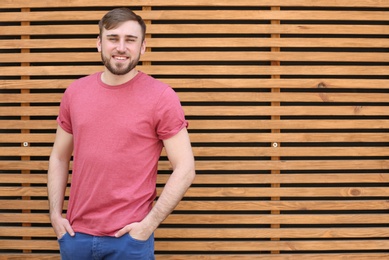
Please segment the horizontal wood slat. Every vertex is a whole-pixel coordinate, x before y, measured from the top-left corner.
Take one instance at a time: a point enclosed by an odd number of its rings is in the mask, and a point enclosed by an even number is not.
[[[389,133],[381,133],[377,134],[373,133],[338,133],[334,134],[306,133],[302,134],[290,133],[286,134],[278,133],[263,133],[259,134],[255,133],[246,133],[242,134],[236,133],[230,133],[226,134],[220,133],[205,133],[201,134],[191,133],[190,138],[193,143],[242,143],[243,146],[248,143],[265,142],[304,142],[308,143],[323,142],[329,143],[330,142],[341,142],[345,143],[350,142],[364,143],[369,142],[381,142],[389,139]],[[24,142],[31,143],[53,143],[55,137],[54,134],[4,134],[0,136],[0,142],[5,143],[18,143],[23,144]]]
[[[216,239],[220,238],[239,239],[250,238],[254,239],[273,238],[277,238],[278,237],[291,239],[306,238],[325,238],[329,239],[342,238],[358,238],[362,237],[369,238],[378,238],[387,237],[389,232],[389,228],[362,228],[358,229],[352,228],[286,228],[282,229],[260,228],[189,228],[185,229],[179,228],[173,229],[165,228],[161,228],[156,231],[155,236],[157,240],[162,238],[165,239],[199,239],[203,238]],[[35,237],[50,237],[56,234],[51,227],[9,227],[1,229],[0,236],[13,237],[18,237],[22,236],[26,233],[30,233]]]
[[[203,130],[209,129],[222,130],[234,130],[267,129],[356,129],[389,129],[389,122],[386,120],[368,120],[363,120],[277,120],[218,120],[188,120],[192,129]],[[0,128],[7,129],[56,129],[57,123],[53,120],[9,120],[5,122],[0,122]]]
[[[384,200],[375,199],[363,200],[307,200],[299,201],[293,200],[281,201],[257,201],[243,200],[239,201],[228,199],[221,201],[217,201],[213,200],[209,201],[184,201],[180,202],[176,209],[178,211],[198,211],[202,212],[207,211],[218,211],[222,212],[227,211],[236,211],[240,213],[242,211],[249,211],[251,212],[276,210],[293,211],[306,211],[310,210],[331,211],[335,210],[340,211],[351,211],[362,210],[366,211],[383,210],[389,210],[389,202]],[[4,199],[0,205],[0,209],[13,210],[18,210],[22,209],[29,210],[48,210],[48,205],[47,200],[8,200]],[[67,209],[67,203],[65,203],[64,208]]]
[[[234,75],[236,76],[243,75],[322,75],[382,75],[386,76],[388,71],[387,66],[281,66],[277,67],[261,66],[227,66],[223,65],[205,66],[193,66],[189,65],[185,66],[178,66],[170,65],[162,66],[156,65],[154,66],[139,66],[139,70],[144,72],[144,73],[156,75],[171,75],[172,71],[177,75]],[[80,75],[80,76],[90,74],[96,71],[102,71],[102,66],[57,66],[55,71],[52,66],[37,66],[35,67],[28,67],[24,68],[20,67],[3,67],[0,72],[0,76],[34,76],[43,75],[47,76]]]
[[[275,93],[249,92],[182,92],[177,94],[182,102],[224,102],[270,102],[274,101],[285,102],[321,102],[325,103],[336,102],[364,102],[369,103],[384,102],[389,99],[389,93],[368,94],[364,93],[359,94],[349,93]],[[56,103],[60,102],[63,94],[54,94],[0,94],[0,97],[3,102],[1,103]],[[363,113],[364,109],[369,109],[369,107],[365,108],[364,106],[355,106],[351,108],[354,114]],[[381,108],[384,112],[388,106],[376,106],[374,107],[378,112]],[[288,108],[288,106],[278,107],[279,110]],[[342,108],[346,109],[351,107],[343,106],[338,108]],[[261,110],[261,106],[257,106],[258,110]],[[206,107],[202,105],[199,109]],[[215,105],[215,109],[219,108]],[[293,112],[288,113],[293,115]],[[229,108],[225,106],[224,109]],[[30,108],[34,109],[35,107]]]
[[[155,250],[163,252],[175,252],[179,251],[183,252],[188,251],[213,251],[236,252],[245,252],[249,251],[256,252],[260,251],[280,249],[283,251],[315,251],[320,246],[324,250],[384,250],[388,248],[389,242],[385,240],[360,240],[356,241],[352,240],[340,240],[328,241],[315,240],[307,242],[303,241],[208,241],[204,242],[192,241],[155,241]],[[2,244],[4,248],[30,250],[54,250],[58,249],[58,243],[54,240],[3,240]]]
[[[157,25],[153,24],[148,27],[148,33],[157,35],[160,34],[210,34],[214,35],[223,34],[270,34],[274,33],[281,34],[331,34],[335,35],[339,34],[344,35],[344,34],[385,35],[389,33],[387,27],[383,25],[362,25],[358,26],[348,25],[266,25],[251,25],[247,24],[243,25],[231,24],[226,25],[218,24],[219,26],[198,24],[172,25]],[[54,25],[40,26],[36,25],[34,26],[9,26],[0,28],[0,34],[5,36],[8,35],[88,35],[98,35],[98,28],[94,25],[78,25],[75,27],[72,25]]]
[[[292,89],[296,88],[303,89],[315,89],[319,88],[330,89],[343,89],[347,90],[354,89],[380,89],[385,90],[387,86],[387,80],[383,79],[326,79],[245,79],[208,79],[204,78],[200,79],[195,78],[179,79],[174,79],[168,78],[163,80],[165,83],[170,84],[173,88],[178,90],[195,88],[198,89],[242,89],[272,89],[277,88]],[[0,80],[0,85],[2,89],[64,89],[74,80],[66,80],[62,79],[54,80],[36,80],[33,79],[29,80]]]
[[[352,183],[380,183],[384,184],[388,182],[389,178],[389,174],[383,174],[369,173],[366,177],[366,174],[346,173],[348,174],[334,174],[336,173],[328,174],[310,174],[312,173],[304,174],[300,173],[290,174],[279,174],[275,175],[271,174],[227,174],[220,173],[216,174],[198,174],[194,180],[194,184],[270,184],[274,183],[285,184],[301,184],[305,183],[310,184],[316,183],[329,184]],[[27,179],[23,174],[9,174],[5,173],[0,176],[0,182],[6,184],[24,183],[37,184],[47,184],[47,176],[44,174],[30,174]],[[169,175],[160,174],[157,178],[157,184],[165,184]],[[71,176],[70,174],[69,181],[70,183]]]
[[[385,0],[259,0],[172,1],[140,0],[130,1],[75,0],[59,1],[35,0],[1,0],[0,5],[0,145],[0,260],[17,259],[59,260],[58,244],[50,223],[47,198],[47,168],[57,126],[56,119],[63,92],[75,79],[103,69],[96,47],[99,20],[110,8],[130,5],[147,23],[147,50],[137,68],[163,81],[177,91],[189,124],[189,133],[196,159],[197,177],[183,199],[155,232],[155,259],[177,260],[206,259],[327,260],[362,259],[388,259],[389,237],[388,219],[389,201],[389,81],[388,26],[389,2]],[[163,150],[158,164],[157,191],[158,196],[173,170]],[[67,196],[63,205],[66,211],[68,203]],[[68,183],[70,188],[72,175],[70,170]]]
[[[246,48],[285,47],[296,48],[382,48],[386,48],[389,43],[389,39],[383,38],[352,38],[352,40],[343,38],[254,38],[241,38],[227,37],[219,38],[215,37],[209,38],[200,38],[193,37],[189,38],[147,38],[147,46],[153,48],[213,48]],[[96,49],[96,38],[91,39],[33,39],[11,40],[0,40],[0,48],[7,50],[30,49],[63,49],[88,48]]]
[[[278,148],[270,147],[224,147],[194,147],[193,150],[195,156],[200,157],[235,157],[244,156],[249,157],[272,156],[306,157],[345,156],[349,157],[354,156],[386,156],[389,150],[385,147],[380,148],[376,147],[318,147],[276,147]],[[0,156],[49,156],[51,152],[51,148],[29,147],[15,147],[9,148],[5,147],[0,152]],[[162,153],[165,157],[166,153]]]
[[[239,187],[227,188],[222,187],[214,188],[200,188],[192,187],[187,191],[186,196],[188,197],[205,198],[209,197],[213,198],[217,197],[228,198],[233,198],[238,197],[242,198],[255,197],[280,197],[278,196],[287,197],[344,197],[342,198],[351,197],[385,197],[389,196],[389,189],[382,187],[374,187],[370,188],[366,187],[362,188],[358,187],[332,188],[256,188],[237,188]],[[11,197],[27,196],[32,197],[47,197],[47,187],[0,187],[0,193],[2,196]],[[158,188],[157,189],[158,196],[161,193],[162,189]],[[69,188],[66,192],[67,197],[69,194]]]
[[[300,10],[292,11],[261,10],[261,12],[249,10],[223,10],[223,12],[210,10],[200,10],[202,11],[190,10],[181,11],[179,10],[168,10],[160,11],[156,10],[148,11],[141,11],[136,11],[143,19],[156,21],[161,20],[220,20],[224,21],[255,20],[296,20],[300,21],[311,20],[318,21],[322,20],[329,21],[385,21],[389,20],[386,12],[382,11],[337,11],[333,10],[329,11],[304,11]],[[87,20],[92,21],[98,21],[105,13],[105,11],[96,11],[92,12],[88,11],[54,11],[46,12],[42,11],[28,12],[11,12],[3,13],[0,19],[3,22],[34,22],[73,21],[83,21]]]
[[[324,53],[310,52],[298,52],[276,53],[272,52],[240,51],[228,52],[224,51],[212,52],[178,52],[170,51],[168,52],[146,53],[141,57],[141,61],[166,61],[170,62],[185,61],[235,61],[272,61],[276,60],[281,61],[316,61],[339,62],[389,62],[389,53],[368,53],[346,52],[328,52]],[[23,62],[79,62],[100,62],[100,55],[96,53],[82,53],[56,52],[54,56],[53,53],[29,53],[21,55],[17,53],[4,53],[0,54],[1,60],[8,63]]]
[[[272,108],[261,106],[191,106],[189,107],[185,106],[184,109],[186,115],[191,116],[248,116],[271,115],[281,115],[306,116],[310,115],[321,116],[338,116],[342,115],[357,116],[372,116],[389,115],[389,107],[385,106],[374,107],[364,106],[337,106],[332,107],[326,106],[287,106]],[[18,107],[0,108],[0,116],[57,116],[59,109],[58,107],[32,107],[26,108]],[[21,101],[20,99],[15,102]]]
[[[161,20],[220,20],[224,21],[253,20],[296,20],[300,21],[311,20],[318,21],[322,20],[329,21],[385,21],[389,20],[386,12],[380,11],[318,11],[277,11],[261,10],[261,12],[249,10],[223,10],[223,12],[218,11],[206,10],[199,11],[193,10],[180,11],[168,10],[161,11],[155,10],[150,11],[136,11],[143,19],[156,21]],[[49,12],[37,11],[35,12],[11,12],[3,13],[0,19],[1,22],[34,22],[73,21],[78,21],[93,20],[98,21],[105,13],[105,11],[96,11],[92,12],[88,11],[51,11]]]
[[[212,160],[206,161],[198,160],[196,163],[196,167],[199,171],[206,170],[239,170],[243,171],[258,170],[310,170],[314,169],[321,170],[348,170],[357,169],[361,170],[376,169],[386,170],[389,166],[389,160],[369,160],[364,160],[288,160],[274,161],[242,160],[221,160],[217,161]],[[4,160],[0,166],[0,170],[47,170],[48,166],[47,161],[8,161]],[[160,170],[171,170],[171,166],[168,162],[160,161],[158,165]]]
[[[326,254],[294,254],[283,254],[282,256],[273,254],[214,254],[207,257],[207,259],[211,260],[218,259],[224,259],[228,260],[232,259],[249,260],[262,260],[266,259],[277,260],[293,259],[310,260],[314,259],[329,260],[348,259],[346,258],[352,259],[356,257],[361,260],[382,259],[389,257],[389,254],[383,253],[374,253],[352,254],[338,254],[334,253]],[[11,259],[20,259],[21,257],[24,259],[56,260],[59,260],[59,256],[55,254],[35,254],[31,255],[25,254],[9,254],[3,257],[0,255],[0,260]],[[177,254],[173,255],[169,254],[164,254],[157,257],[156,259],[173,260],[188,260],[197,259],[203,256],[202,254],[191,254],[193,255],[185,254]]]
[[[384,0],[364,0],[344,1],[340,2],[335,0],[318,0],[313,2],[306,0],[261,0],[263,1],[247,0],[236,1],[230,0],[216,0],[211,3],[204,0],[190,0],[183,2],[177,2],[173,0],[167,0],[162,3],[157,0],[133,0],[130,6],[190,6],[188,7],[197,6],[276,6],[294,6],[305,7],[303,6],[319,7],[323,6],[326,7],[330,6],[335,7],[371,7],[373,6],[378,8],[389,7],[389,3]],[[35,0],[30,2],[26,2],[22,0],[4,0],[2,7],[7,8],[18,8],[22,7],[26,8],[41,7],[83,7],[106,6],[106,2],[103,0],[87,0],[79,1],[75,0],[59,1],[48,2],[45,0]],[[128,5],[127,0],[116,0],[108,6],[124,6]]]
[[[389,214],[383,214],[379,216],[374,214],[308,214],[304,215],[292,214],[275,215],[257,214],[185,214],[178,214],[172,213],[162,224],[172,224],[201,225],[215,225],[228,224],[233,225],[239,222],[241,225],[260,224],[298,224],[308,226],[314,224],[361,224],[365,223],[374,224],[383,224],[387,223],[387,218]],[[1,222],[16,223],[32,223],[49,224],[50,220],[47,214],[32,213],[14,214],[1,213],[0,218]],[[10,236],[15,236],[11,234]]]

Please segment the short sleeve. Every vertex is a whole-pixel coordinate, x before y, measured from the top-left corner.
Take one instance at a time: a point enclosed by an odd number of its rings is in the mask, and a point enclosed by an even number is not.
[[[171,87],[167,87],[161,96],[159,101],[156,107],[156,131],[159,139],[164,140],[168,139],[176,134],[181,130],[186,127],[188,127],[188,123],[185,118],[184,112],[177,94],[174,91]]]
[[[71,120],[69,104],[70,103],[69,100],[70,99],[69,94],[66,90],[62,98],[60,106],[59,113],[57,118],[57,122],[62,129],[71,134],[73,134]]]

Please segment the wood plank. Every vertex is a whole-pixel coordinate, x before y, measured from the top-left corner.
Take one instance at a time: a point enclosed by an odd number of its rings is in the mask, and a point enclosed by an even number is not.
[[[23,144],[24,142],[31,143],[53,143],[55,139],[55,134],[40,134],[42,133],[34,134],[12,134],[6,133],[8,134],[1,134],[0,137],[0,142],[5,143],[18,143]]]
[[[310,170],[314,169],[319,170],[350,170],[357,169],[361,170],[364,169],[368,170],[377,169],[388,169],[389,165],[389,160],[328,160],[324,161],[316,160],[293,160],[289,161],[285,160],[277,161],[251,161],[242,160],[238,161],[196,161],[196,168],[198,171],[203,170],[237,170],[241,171],[246,170]],[[160,169],[169,169],[167,163],[161,162],[159,164]]]
[[[306,225],[319,224],[386,224],[389,214],[306,214],[302,215],[296,214],[268,215],[270,214],[188,214],[176,214],[172,213],[162,224],[188,224],[186,225],[210,224],[214,225],[219,224],[242,225],[240,224],[304,224]],[[6,223],[38,223],[42,224],[51,222],[48,214],[32,213],[0,213],[0,221]]]
[[[55,120],[24,120],[26,121],[18,120],[3,120],[1,121],[0,122],[0,129],[35,129],[56,130],[57,126],[57,124]]]
[[[376,116],[389,115],[389,107],[385,106],[305,106],[283,106],[279,107],[251,106],[185,106],[184,104],[183,108],[186,116],[266,116],[271,115],[294,116]],[[0,116],[57,116],[60,108],[55,106],[51,107],[47,106],[43,107],[33,106],[35,107],[19,107],[11,106],[9,107],[0,107]]]
[[[389,99],[389,93],[333,93],[327,92],[305,93],[282,92],[280,93],[270,93],[254,91],[246,92],[229,91],[221,92],[191,92],[176,92],[182,102],[217,102],[223,103],[230,102],[271,102],[275,101],[282,102],[304,102],[308,106],[283,106],[271,108],[263,105],[253,106],[244,106],[237,107],[241,110],[253,110],[252,115],[269,115],[272,109],[277,112],[284,109],[291,110],[296,110],[297,115],[305,114],[308,111],[299,112],[300,109],[311,109],[314,111],[322,111],[318,114],[324,113],[325,115],[327,110],[331,111],[331,107],[325,106],[312,106],[307,102],[320,102],[324,103],[337,102],[351,102],[355,103],[360,102],[366,103],[371,102],[374,106],[362,106],[358,104],[355,106],[336,106],[334,110],[349,109],[347,114],[356,115],[363,115],[364,111],[369,109],[387,115],[387,112],[383,112],[388,106],[375,106],[380,102],[387,102]],[[63,93],[57,94],[51,93],[37,94],[0,94],[1,103],[60,103]],[[235,105],[223,106],[204,106],[204,104],[199,104],[203,106],[194,107],[191,109],[206,109],[210,110],[215,109],[219,113],[226,109],[233,108]],[[41,108],[37,107],[32,107],[31,109],[49,110],[53,108],[50,107]],[[289,112],[289,115],[293,114],[293,112]],[[18,109],[16,106],[15,111]],[[332,115],[331,113],[326,115]]]
[[[389,107],[383,106],[374,106],[376,107],[368,106],[281,106],[277,107],[271,106],[184,106],[184,111],[186,116],[270,116],[274,115],[287,116],[339,116],[343,115],[352,116],[372,115],[370,116],[389,115]],[[10,107],[4,114],[9,115],[34,114],[33,112],[26,109],[22,111],[12,110],[12,112]],[[328,94],[319,94],[323,101],[327,102],[327,97],[331,99],[332,96],[337,96],[334,98],[338,100],[345,98],[342,94],[338,95],[334,94],[326,95]],[[287,98],[293,98],[293,93],[290,97],[288,94]],[[0,114],[2,114],[4,110],[0,108]],[[358,98],[351,101],[353,102],[357,102]],[[304,94],[299,99],[303,100]],[[356,97],[359,95],[355,94],[352,96]],[[339,102],[332,100],[330,102]],[[339,101],[343,103],[348,101]],[[379,100],[374,104],[378,104]],[[284,100],[283,100],[283,102],[289,102]],[[361,99],[363,94],[360,95]],[[348,102],[352,100],[350,98]]]
[[[264,250],[299,251],[315,251],[319,250],[322,251],[331,250],[329,251],[338,250],[384,250],[389,247],[389,241],[385,240],[337,240],[325,241],[319,240],[317,241],[313,240],[311,241],[237,241],[211,241],[207,242],[203,241],[197,242],[198,241],[168,242],[170,241],[164,242],[160,241],[155,244],[156,250],[165,251],[227,251],[225,252],[234,251],[254,251],[256,252]]]
[[[356,156],[380,156],[384,157],[388,155],[389,151],[388,147],[276,147],[210,147],[193,147],[193,152],[196,157],[259,157],[278,156],[301,157],[316,157],[335,156],[340,157],[345,156],[349,157]],[[0,151],[0,156],[49,156],[52,149],[51,147],[37,147],[3,147]],[[166,156],[165,151],[161,155]],[[382,140],[385,141],[389,141],[389,140]]]
[[[263,251],[272,250],[295,251],[316,251],[319,249],[320,251],[333,250],[386,250],[389,246],[389,241],[385,240],[336,240],[324,241],[320,240],[304,241],[290,241],[155,241],[155,249],[158,251],[224,251]],[[16,249],[31,250],[58,250],[58,242],[54,240],[3,240],[0,249],[8,249],[12,250]]]
[[[196,260],[200,257],[209,260],[218,260],[222,259],[229,260],[269,260],[291,260],[295,259],[304,260],[336,260],[353,259],[366,260],[385,259],[389,257],[389,254],[385,253],[346,253],[338,254],[334,253],[322,254],[307,254],[309,253],[301,254],[295,254],[297,253],[277,255],[273,254],[240,254],[232,253],[227,255],[225,254],[214,254],[205,256],[202,254],[191,254],[193,255],[185,254],[160,254],[156,251],[156,260],[190,260],[194,259]],[[59,254],[40,254],[36,253],[28,254],[5,253],[0,256],[0,260],[20,259],[39,260],[59,260],[60,258]]]
[[[281,201],[238,201],[230,200],[218,201],[181,201],[176,208],[177,211],[184,211],[188,210],[193,211],[199,210],[204,211],[208,210],[213,211],[260,211],[283,210],[290,211],[301,210],[305,211],[312,210],[341,210],[345,211],[356,210],[384,210],[389,209],[389,201],[385,200],[351,200],[344,200],[340,201],[334,200],[322,200],[318,201],[312,200],[295,201],[297,200]]]
[[[235,211],[239,212],[246,211],[252,212],[278,210],[294,211],[321,210],[328,210],[332,211],[336,210],[341,211],[347,211],[360,210],[364,211],[373,210],[389,210],[389,202],[386,200],[371,199],[367,200],[359,200],[355,199],[349,200],[306,200],[298,201],[294,200],[282,201],[249,201],[240,200],[240,201],[226,199],[222,201],[181,201],[176,208],[176,211],[221,211]],[[27,210],[48,210],[48,205],[47,200],[9,200],[3,199],[0,204],[0,209],[5,210],[18,210],[22,209]],[[67,201],[65,201],[64,208],[65,210],[67,207]]]
[[[328,89],[387,89],[387,80],[383,79],[301,79],[204,79],[206,78],[196,79],[191,78],[179,79],[163,78],[162,81],[170,85],[176,90],[193,88],[200,89],[209,89],[213,88],[218,89],[255,89],[278,88],[283,88],[288,89],[292,88],[311,89],[323,88]],[[46,79],[48,80],[0,80],[0,88],[5,89],[64,89],[75,80],[62,79],[54,80]]]
[[[349,120],[345,119],[343,120],[271,120],[273,121],[267,120],[189,120],[192,129],[209,129],[218,130],[216,129],[224,130],[228,129],[232,130],[263,129],[355,129],[384,129],[389,128],[389,122],[386,120]]]
[[[282,254],[282,256],[273,254],[264,254],[259,254],[217,254],[207,255],[205,259],[209,260],[222,259],[231,260],[229,259],[250,260],[264,260],[262,259],[281,260],[297,259],[304,260],[329,260],[352,259],[368,260],[375,259],[384,259],[389,257],[389,254],[381,253],[364,253],[348,254],[349,253],[340,254]],[[21,254],[8,254],[0,255],[1,260],[17,259],[21,259],[21,255],[23,259],[46,260],[59,260],[59,254],[38,254],[36,253],[19,255]],[[199,259],[199,257],[205,258],[203,255],[196,254],[192,255],[178,254],[158,254],[158,251],[156,254],[156,259],[161,260],[186,260]]]
[[[232,187],[202,188],[192,187],[186,192],[185,197],[192,197],[201,198],[214,197],[231,198],[238,197],[243,199],[250,197],[299,197],[308,197],[312,198],[321,197],[335,197],[348,198],[371,197],[382,197],[389,196],[389,188],[381,187],[328,187],[324,188],[320,187],[310,188],[270,188]],[[1,196],[16,197],[22,196],[37,197],[42,197],[47,196],[47,187],[13,187],[0,187],[0,192]],[[156,188],[158,195],[162,192],[162,188]],[[69,196],[69,189],[67,189],[66,196]]]
[[[225,224],[231,225],[260,224],[284,224],[305,225],[306,227],[310,227],[310,225],[327,224],[361,224],[365,225],[372,224],[386,224],[387,220],[388,214],[273,214],[275,215],[267,214],[176,214],[172,213],[162,224],[181,224],[194,225],[199,224],[203,225],[206,224],[210,225]]]
[[[0,116],[57,116],[59,111],[59,107],[53,106],[35,107],[29,107],[23,106],[25,107],[19,107],[12,106],[8,107],[0,107]]]
[[[312,198],[319,197],[337,197],[346,198],[369,197],[380,197],[389,195],[389,188],[379,187],[370,188],[368,187],[359,187],[313,188],[240,188],[238,187],[230,188],[217,187],[219,188],[190,188],[184,197],[221,197],[223,198],[236,197],[242,198],[249,197],[308,197]],[[6,189],[0,189],[2,193],[6,193]],[[27,190],[23,190],[22,193],[31,193]],[[19,194],[19,190],[16,191],[16,194]],[[10,194],[14,194],[12,190]],[[19,196],[17,195],[11,195],[14,196]]]
[[[60,254],[58,253],[25,253],[21,254],[17,253],[2,253],[0,256],[0,260],[15,260],[20,259],[39,260],[60,260]]]
[[[155,231],[155,239],[175,239],[179,238],[184,239],[243,239],[283,238],[295,239],[296,238],[359,238],[363,237],[364,239],[371,238],[384,238],[388,236],[389,232],[389,228],[382,227],[354,228],[281,228],[279,229],[269,228],[188,228],[172,228],[160,228]],[[11,237],[20,237],[26,234],[31,234],[31,237],[54,237],[55,235],[54,230],[50,227],[3,227],[0,231],[0,236]]]
[[[218,228],[189,228],[185,229],[181,228],[160,228],[156,230],[155,235],[156,238],[163,238],[176,239],[178,238],[185,239],[189,238],[194,239],[251,239],[279,238],[297,239],[295,238],[345,238],[359,238],[363,237],[363,239],[372,238],[387,238],[389,234],[389,228],[381,227],[375,228],[373,227],[365,228],[288,228],[222,228],[216,227]],[[13,236],[17,234],[23,234],[23,228],[10,228],[9,232],[5,233],[6,235]],[[30,233],[28,228],[25,233]]]
[[[351,142],[361,143],[370,142],[381,142],[384,140],[389,140],[389,133],[357,133],[352,133],[260,133],[262,134],[254,133],[190,133],[190,138],[193,143],[221,143],[225,144],[238,142],[239,143],[253,144],[257,142],[263,143],[264,142],[276,143],[281,142],[302,142],[306,143],[325,142],[323,143],[340,142],[344,143]],[[15,139],[12,135],[9,138]],[[24,137],[27,141],[28,136]]]
[[[365,0],[343,1],[340,2],[336,0],[317,0],[313,2],[304,0],[263,0],[259,2],[254,0],[243,0],[239,1],[227,0],[215,0],[211,2],[203,0],[188,0],[184,2],[178,2],[174,0],[166,0],[162,3],[157,0],[133,0],[130,6],[182,6],[180,7],[189,6],[236,6],[234,7],[243,6],[288,6],[311,7],[325,7],[329,6],[336,7],[369,7],[373,6],[377,8],[389,7],[389,3],[384,0]],[[2,8],[32,8],[43,7],[47,8],[52,7],[95,7],[108,6],[105,0],[84,0],[81,2],[77,0],[73,0],[48,2],[45,0],[35,0],[32,2],[26,2],[23,0],[4,0],[0,6]],[[125,0],[115,0],[115,2],[109,4],[110,7],[121,6],[125,6],[129,3]]]
[[[258,143],[299,142],[309,143],[322,142],[326,143],[337,142],[347,143],[349,142],[362,143],[371,142],[371,143],[389,140],[389,133],[385,133],[381,132],[382,133],[263,133],[259,134],[255,133],[190,133],[190,138],[192,143],[222,143],[226,144],[231,143],[242,143],[242,145]],[[5,143],[18,143],[23,144],[24,142],[31,143],[53,143],[55,138],[55,134],[44,134],[40,133],[36,134],[7,134],[9,133],[0,135],[0,142]]]
[[[14,240],[16,239],[9,240],[3,239],[1,244],[0,242],[0,249],[13,250],[59,250],[59,246],[57,241],[53,239],[31,240]]]
[[[381,38],[353,38],[351,42],[348,38],[261,38],[260,41],[256,38],[234,38],[149,38],[147,41],[147,46],[153,48],[181,48],[188,47],[204,48],[213,47],[231,47],[235,48],[240,47],[272,47],[311,48],[386,48],[389,44],[389,39]],[[0,40],[0,49],[47,49],[47,50],[60,48],[64,49],[85,48],[89,48],[96,49],[96,39],[23,39],[21,40]]]
[[[356,183],[384,183],[389,182],[389,174],[381,173],[367,173],[363,174],[357,173],[349,173],[345,174],[329,173],[322,174],[310,173],[301,174],[301,173],[271,175],[267,174],[241,174],[237,173],[231,174],[215,173],[217,174],[197,174],[193,184],[220,184],[218,185],[227,184],[269,184],[273,183],[288,184],[304,184],[323,183],[327,184]],[[4,184],[11,183],[47,184],[47,174],[32,174],[25,176],[22,174],[10,174],[4,173],[0,175],[0,182]],[[165,184],[170,175],[160,173],[157,177],[157,184]],[[71,173],[69,179],[69,184],[71,179]]]
[[[160,10],[144,11],[138,10],[135,12],[145,20],[221,20],[225,21],[232,20],[292,20],[307,21],[311,20],[318,21],[322,20],[327,21],[389,21],[386,11],[343,11],[339,10],[322,11],[318,10],[306,11],[302,10],[286,11],[263,10],[259,11],[245,10],[223,10],[222,12],[210,10],[187,10],[183,11],[177,10],[168,10],[158,11]],[[0,22],[19,22],[23,21],[27,22],[48,21],[73,21],[100,20],[106,12],[94,10],[93,12],[89,11],[72,11],[54,11],[46,12],[42,11],[28,12],[3,12],[0,17]]]
[[[347,253],[337,254],[333,253],[323,254],[316,253],[316,254],[311,253],[297,254],[296,253],[290,254],[283,253],[282,255],[271,254],[261,253],[254,254],[238,254],[234,253],[224,254],[217,254],[207,255],[205,259],[210,260],[217,260],[221,259],[230,260],[280,260],[291,260],[295,259],[304,260],[335,260],[354,259],[365,260],[384,259],[389,257],[389,254],[385,253]],[[159,256],[157,252],[156,259],[160,260],[186,260],[199,259],[200,256],[204,258],[203,254],[186,255],[182,254],[165,254]]]
[[[0,205],[0,209],[9,211],[14,210],[49,210],[48,205],[48,201],[46,200],[10,200],[2,199]],[[65,201],[64,206],[64,208],[67,208],[67,201]]]
[[[199,160],[196,161],[196,168],[198,171],[205,170],[228,170],[233,171],[270,170],[330,170],[356,170],[354,169],[363,170],[371,170],[375,169],[379,170],[388,169],[389,165],[389,160],[369,160],[326,160],[325,161],[319,160],[282,160],[278,161],[238,160],[213,161]],[[4,160],[0,168],[2,170],[48,170],[48,161],[10,161]],[[163,170],[171,170],[171,164],[167,161],[159,161],[158,165],[158,169]]]
[[[0,213],[0,221],[3,223],[38,223],[42,224],[46,223],[50,223],[50,219],[49,214],[33,213]]]
[[[384,157],[388,155],[389,151],[388,147],[276,147],[253,147],[255,148],[247,147],[194,147],[193,149],[195,157],[260,157],[277,156],[300,157],[316,157],[335,156],[340,157],[345,156],[349,157],[356,156],[380,156]],[[22,148],[23,149],[10,149],[5,151],[4,154],[17,155],[17,151],[21,151],[20,154],[25,154],[35,153]],[[41,154],[38,150],[37,155],[44,155],[49,154],[45,151]],[[6,152],[10,150],[10,154]]]
[[[235,66],[216,65],[210,66],[199,66],[187,65],[183,66],[167,65],[162,65],[142,66],[142,65],[137,68],[146,74],[155,75],[241,75],[301,75],[360,75],[387,75],[388,71],[387,66],[301,66],[249,66],[245,65]],[[37,76],[41,75],[50,76],[61,76],[65,75],[80,76],[86,75],[103,70],[102,66],[58,66],[54,67],[50,66],[34,66],[29,67],[1,67],[0,76]]]
[[[257,24],[253,25],[249,24],[219,24],[215,26],[211,24],[150,24],[147,29],[147,33],[155,35],[162,34],[191,34],[210,34],[214,35],[221,34],[270,34],[274,33],[279,34],[319,34],[322,36],[325,34],[337,35],[338,34],[345,35],[349,34],[354,35],[362,34],[363,35],[388,35],[387,27],[383,25],[344,25],[338,24],[334,25],[296,24]],[[31,26],[0,26],[0,34],[5,36],[14,35],[98,35],[98,27],[95,25],[86,25],[80,24],[76,26],[72,25],[47,25],[41,26],[37,25]]]
[[[0,175],[0,183],[4,184],[19,183],[39,184],[47,184],[47,174],[28,174],[30,175],[26,176],[23,174],[11,174],[3,173],[1,174]]]
[[[270,184],[274,183],[285,184],[292,184],[296,183],[300,184],[307,183],[305,184],[322,183],[331,184],[352,183],[387,183],[389,179],[389,174],[380,174],[368,173],[364,174],[352,173],[344,174],[330,173],[332,174],[324,173],[319,174],[311,173],[303,174],[299,173],[289,174],[279,174],[275,175],[267,174],[241,174],[237,173],[231,174],[226,174],[219,173],[215,174],[197,174],[193,184],[220,184],[218,185],[226,184]],[[159,173],[158,179],[158,183],[165,183],[168,177]]]
[[[386,250],[389,246],[389,241],[385,240],[335,240],[325,241],[321,240],[315,241],[316,240],[306,241],[295,241],[228,241],[211,241],[207,242],[203,241],[190,241],[176,242],[178,241],[170,242],[171,241],[164,242],[160,241],[155,244],[155,249],[162,251],[227,251],[225,252],[234,251],[254,251],[256,252],[264,250],[299,251],[322,251],[331,250],[329,251],[338,250]]]
[[[280,129],[339,129],[384,129],[389,128],[389,122],[386,120],[346,120],[272,120],[274,121],[266,120],[188,120],[191,127],[191,129],[199,129],[203,130],[210,129],[217,131],[218,130],[237,130]],[[0,129],[49,129],[54,130],[57,128],[57,124],[55,120],[31,120],[27,121],[15,120],[0,121]]]
[[[183,61],[187,62],[192,61],[268,61],[276,60],[281,61],[300,61],[313,62],[317,61],[338,62],[389,62],[389,53],[368,53],[346,52],[266,52],[252,51],[248,52],[234,51],[191,52],[178,52],[172,51],[170,52],[147,52],[141,56],[141,61]],[[2,53],[0,57],[3,62],[14,63],[15,61],[20,62],[100,62],[101,58],[99,53],[58,52],[52,53]]]

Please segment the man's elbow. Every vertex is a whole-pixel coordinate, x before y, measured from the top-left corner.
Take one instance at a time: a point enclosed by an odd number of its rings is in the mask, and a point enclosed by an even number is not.
[[[194,182],[196,175],[195,168],[194,168],[190,169],[190,170],[188,174],[190,176],[188,176],[190,184],[192,184]]]
[[[187,175],[186,173],[189,184],[190,186],[193,183],[196,175],[195,168],[195,163],[193,162],[190,166],[189,168],[188,166]]]

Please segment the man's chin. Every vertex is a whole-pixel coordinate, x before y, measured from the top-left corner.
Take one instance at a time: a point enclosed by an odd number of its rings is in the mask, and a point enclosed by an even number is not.
[[[125,75],[131,71],[133,69],[131,68],[117,68],[107,67],[108,70],[113,74],[119,76]]]

